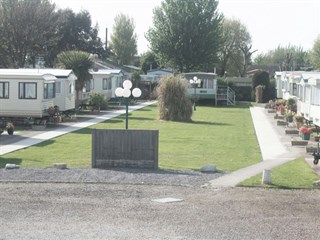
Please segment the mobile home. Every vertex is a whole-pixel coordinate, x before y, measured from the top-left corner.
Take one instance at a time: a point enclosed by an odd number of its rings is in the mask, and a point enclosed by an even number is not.
[[[125,76],[122,70],[118,69],[100,69],[97,71],[90,71],[92,78],[85,88],[83,95],[82,100],[85,100],[89,98],[90,91],[91,92],[96,92],[104,94],[107,100],[108,99],[115,98],[115,89],[122,86]]]
[[[0,117],[34,117],[41,118],[48,115],[48,107],[54,106],[55,90],[55,82],[57,78],[54,75],[50,74],[23,72],[17,69],[0,69]]]
[[[35,117],[40,118],[48,115],[48,108],[52,106],[58,106],[60,111],[67,111],[75,108],[75,91],[74,93],[76,77],[71,70],[57,69],[0,69],[0,117]]]

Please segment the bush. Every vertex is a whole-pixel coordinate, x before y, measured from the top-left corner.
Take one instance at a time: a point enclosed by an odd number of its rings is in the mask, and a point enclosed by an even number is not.
[[[174,121],[191,121],[192,111],[192,103],[190,99],[187,94],[187,83],[179,77],[171,76],[162,79],[157,89],[158,95],[159,112],[159,116],[161,120]]]
[[[95,109],[99,109],[104,110],[107,108],[107,101],[105,99],[104,95],[101,93],[94,92],[90,94],[90,96],[89,103],[95,106]]]

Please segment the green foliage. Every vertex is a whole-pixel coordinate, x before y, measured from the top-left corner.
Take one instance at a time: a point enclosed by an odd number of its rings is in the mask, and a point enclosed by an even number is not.
[[[123,14],[119,14],[114,18],[113,32],[111,36],[110,48],[114,55],[114,59],[120,64],[130,64],[134,61],[134,57],[137,53],[137,37],[134,32],[135,26],[132,18]]]
[[[141,56],[141,69],[143,70],[144,74],[147,74],[147,71],[151,69],[157,69],[159,66],[158,62],[156,61],[156,57],[154,53],[150,51],[149,51],[145,53]]]
[[[273,89],[269,86],[271,86],[270,83],[269,73],[268,73],[264,71],[259,71],[255,73],[252,79],[253,90],[255,91],[256,87],[259,85],[264,86],[263,93],[262,102],[266,102],[271,99],[272,99],[273,93]],[[255,96],[255,94],[253,95]],[[255,99],[255,97],[253,98]]]
[[[246,180],[239,184],[241,186],[257,186],[270,187],[291,189],[304,188],[313,188],[312,183],[320,178],[312,171],[312,170],[308,164],[307,164],[303,158],[299,158],[292,161],[282,165],[273,169],[271,173],[272,184],[268,185],[263,185],[261,179],[262,181],[262,174],[258,175]]]
[[[258,56],[254,59],[255,64],[271,65],[278,65],[282,71],[300,70],[304,67],[308,67],[310,65],[309,58],[310,60],[309,52],[304,50],[302,47],[288,45],[287,47],[278,46],[276,49],[268,51],[265,55],[264,53],[257,55]]]
[[[107,106],[107,102],[105,98],[104,94],[96,92],[94,92],[90,94],[89,103],[96,106],[94,107],[97,109],[105,110]]]
[[[251,37],[245,25],[236,19],[224,19],[223,23],[222,34],[222,46],[219,53],[220,62],[220,66],[218,71],[222,77],[227,72],[229,76],[240,76],[242,77],[246,74],[247,68],[251,63],[251,56],[256,51],[251,51],[252,46],[251,43]]]
[[[83,88],[87,80],[88,81],[91,77],[91,76],[88,71],[93,65],[93,61],[90,54],[86,52],[80,51],[67,51],[59,54],[57,58],[58,58],[59,63],[66,69],[72,69],[75,75],[77,76],[76,87],[77,94],[76,95],[76,105],[78,105],[79,101],[78,97],[79,93]]]
[[[45,46],[50,45],[52,41],[56,39],[55,33],[56,31],[55,27],[57,23],[55,9],[55,5],[50,3],[48,0],[0,0],[0,56],[1,54],[0,62],[0,66],[7,67],[24,67],[26,62],[27,57],[28,57],[34,60],[36,56],[45,54]]]
[[[316,40],[315,40],[311,53],[311,61],[315,69],[320,69],[320,34]]]
[[[161,120],[174,121],[191,121],[192,111],[192,104],[190,99],[187,95],[187,83],[180,77],[171,76],[162,79],[158,87],[158,96],[159,112],[159,116]]]
[[[67,69],[72,69],[75,74],[78,78],[76,82],[76,89],[77,91],[81,91],[85,85],[85,81],[90,80],[91,76],[88,71],[93,65],[93,61],[89,53],[81,51],[67,51],[60,53],[58,56],[58,60],[60,64],[62,64],[63,67]]]
[[[159,60],[161,66],[173,68],[178,72],[201,71],[213,71],[213,64],[217,62],[217,55],[220,45],[222,17],[217,11],[218,1],[214,0],[195,0],[191,1],[179,0],[166,0],[161,3],[161,6],[154,9],[153,23],[153,27],[148,30],[146,37],[150,44],[151,49]]]
[[[141,78],[140,75],[141,73],[142,75],[142,71],[135,71],[137,70],[133,71],[131,75],[131,79],[133,84],[133,87],[139,87]]]

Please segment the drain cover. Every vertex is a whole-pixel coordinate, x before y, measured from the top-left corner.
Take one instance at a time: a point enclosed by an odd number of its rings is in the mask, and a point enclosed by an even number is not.
[[[167,198],[155,199],[153,200],[154,202],[165,203],[180,202],[184,200],[182,199],[172,198],[171,197]]]

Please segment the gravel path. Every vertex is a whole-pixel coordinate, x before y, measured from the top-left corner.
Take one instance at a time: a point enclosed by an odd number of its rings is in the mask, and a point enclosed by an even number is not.
[[[55,183],[53,182],[72,183],[93,183],[91,182],[100,183],[135,184],[160,185],[193,186],[201,186],[211,180],[212,180],[224,174],[222,173],[207,174],[195,171],[157,170],[159,171],[140,169],[115,169],[111,170],[95,169],[76,169],[76,168],[61,170],[53,168],[48,168],[44,169],[0,169],[0,182],[7,182],[13,181],[22,182],[48,182]]]
[[[318,190],[291,190],[246,188],[223,188],[219,189],[192,187],[149,185],[107,184],[100,184],[32,183],[0,183],[0,240],[38,240],[42,239],[55,240],[65,239],[70,240],[99,240],[103,239],[122,240],[214,240],[249,240],[253,239],[268,240],[320,240],[319,223],[320,211],[319,207],[320,195]],[[184,201],[169,203],[160,203],[153,200],[169,197],[181,199]]]

